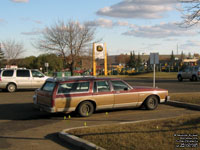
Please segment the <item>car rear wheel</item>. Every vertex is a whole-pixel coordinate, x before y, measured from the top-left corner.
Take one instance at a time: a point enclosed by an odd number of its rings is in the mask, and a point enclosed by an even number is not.
[[[87,117],[93,114],[94,111],[94,107],[92,103],[88,101],[84,101],[86,102],[82,102],[78,107],[78,114],[83,117]]]
[[[157,108],[158,104],[158,98],[155,96],[151,96],[147,98],[145,102],[145,105],[144,105],[146,109],[151,110],[153,110]]]
[[[183,79],[181,75],[178,76],[178,81],[182,81]]]
[[[7,91],[12,93],[13,92],[17,91],[15,90],[17,89],[15,84],[13,83],[11,83],[7,85]]]

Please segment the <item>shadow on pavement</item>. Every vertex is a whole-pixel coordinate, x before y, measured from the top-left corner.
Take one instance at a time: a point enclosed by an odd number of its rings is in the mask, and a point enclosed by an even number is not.
[[[69,143],[67,143],[67,142],[62,140],[62,139],[59,138],[58,133],[53,133],[51,134],[47,134],[49,135],[45,136],[45,138],[54,142],[70,150],[80,150],[78,148],[74,146]]]

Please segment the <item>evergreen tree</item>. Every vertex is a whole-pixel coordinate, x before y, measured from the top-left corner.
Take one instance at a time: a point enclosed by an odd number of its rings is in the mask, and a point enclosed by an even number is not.
[[[140,54],[138,52],[137,64],[137,68],[141,67],[142,60]]]
[[[186,57],[185,56],[183,52],[182,50],[180,59],[182,60]]]
[[[130,58],[128,64],[129,67],[131,68],[135,68],[136,66],[136,60],[134,51],[130,53]]]
[[[170,57],[170,59],[172,63],[175,59],[175,57],[172,49],[171,59]]]

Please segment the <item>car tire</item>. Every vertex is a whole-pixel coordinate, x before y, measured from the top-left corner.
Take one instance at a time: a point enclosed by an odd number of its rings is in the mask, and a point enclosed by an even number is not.
[[[181,75],[178,76],[178,81],[181,81],[179,82],[183,81],[183,79]]]
[[[155,96],[149,96],[146,100],[144,105],[147,110],[153,110],[157,108],[158,104],[158,98]]]
[[[10,83],[6,86],[8,87],[6,88],[8,92],[13,93],[11,92],[15,92],[17,88],[15,84],[14,83]]]
[[[197,78],[194,74],[192,77],[192,81],[197,81]]]
[[[83,102],[78,106],[78,114],[82,117],[87,117],[93,114],[94,110],[94,106],[91,102],[87,101]]]

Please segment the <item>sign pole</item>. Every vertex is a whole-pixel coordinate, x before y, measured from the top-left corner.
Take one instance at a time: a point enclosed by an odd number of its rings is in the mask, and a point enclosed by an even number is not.
[[[93,43],[93,76],[96,76],[96,66],[95,53],[95,43]]]
[[[156,64],[159,64],[159,53],[150,53],[150,64],[153,65],[153,86],[155,89],[155,74]]]
[[[154,74],[153,77],[154,75],[153,80],[153,86],[155,89],[155,68],[156,64],[154,62],[153,66],[154,70]]]
[[[104,75],[107,76],[107,50],[106,43],[104,43],[104,48],[105,54],[104,58],[105,56],[104,61]]]

